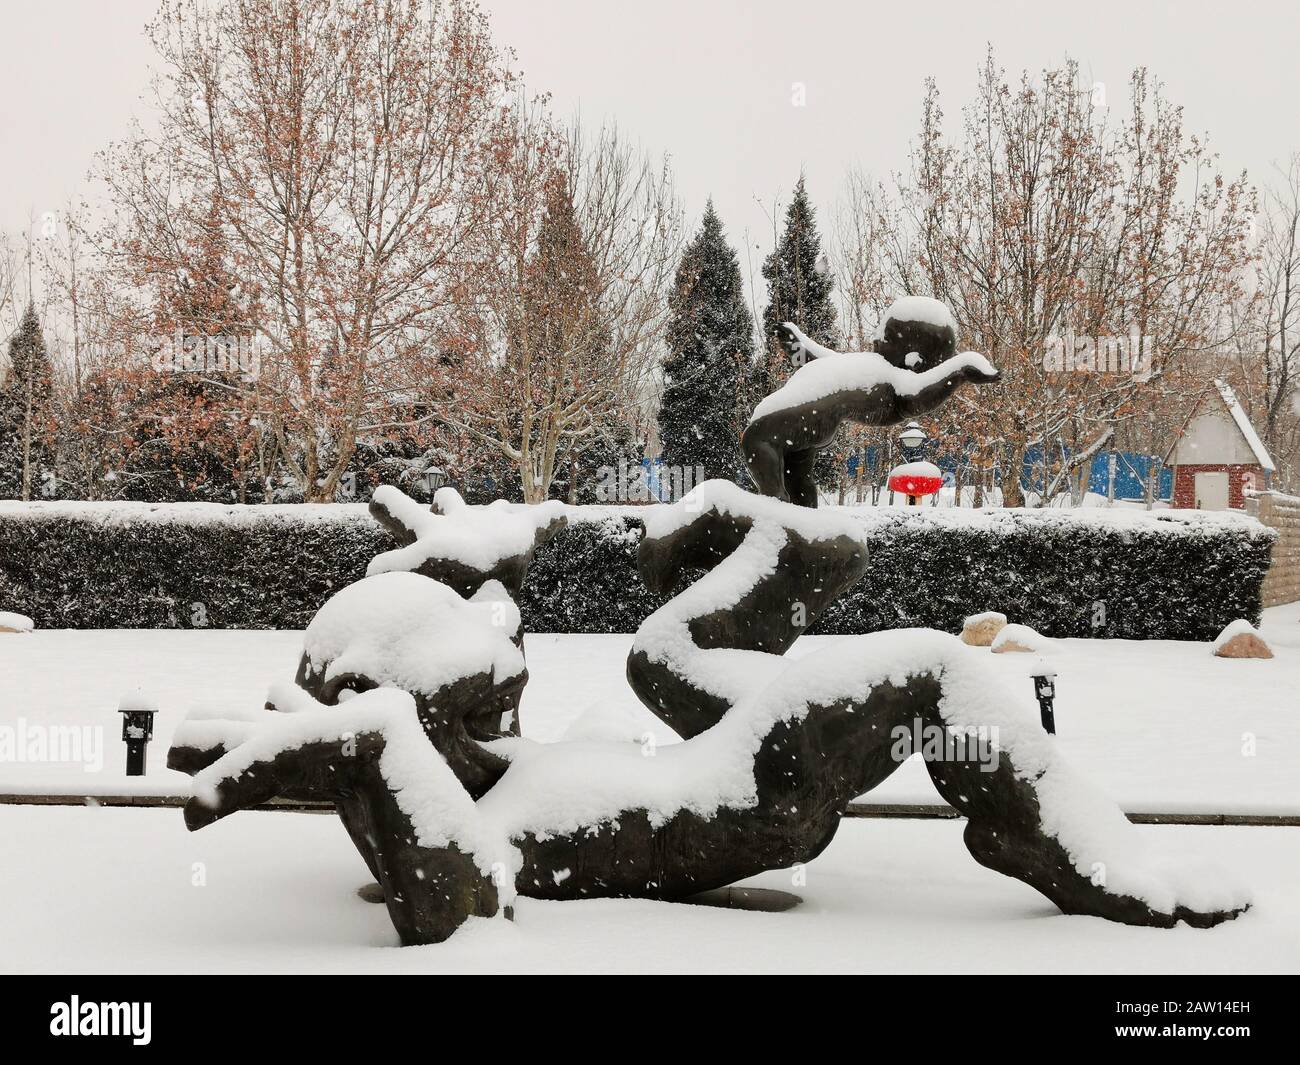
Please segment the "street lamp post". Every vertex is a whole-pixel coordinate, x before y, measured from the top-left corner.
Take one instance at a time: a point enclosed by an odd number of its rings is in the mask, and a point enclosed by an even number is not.
[[[1040,707],[1040,717],[1042,726],[1047,733],[1055,735],[1054,705],[1056,672],[1044,663],[1040,663],[1036,668],[1033,678],[1035,689],[1035,694]]]
[[[898,437],[903,450],[904,463],[893,470],[889,478],[889,489],[906,495],[909,506],[918,505],[920,497],[938,492],[943,483],[941,471],[931,463],[923,461],[923,448],[928,438],[924,431],[916,421],[910,421]]]
[[[120,696],[118,711],[123,715],[122,739],[127,745],[126,776],[144,776],[146,771],[147,745],[153,735],[154,716],[157,711],[157,704],[151,697],[137,690]]]
[[[917,422],[913,420],[908,423],[899,435],[899,440],[903,448],[904,458],[909,462],[920,461],[922,457],[922,449],[928,438],[927,435]]]
[[[448,483],[448,476],[445,471],[438,467],[434,466],[426,469],[419,479],[427,494],[431,497],[442,487]]]

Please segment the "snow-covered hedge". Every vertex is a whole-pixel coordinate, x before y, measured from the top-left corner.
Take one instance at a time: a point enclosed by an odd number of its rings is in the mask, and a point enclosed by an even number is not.
[[[994,609],[1051,637],[1090,636],[1210,640],[1237,617],[1259,621],[1261,583],[1275,533],[1241,515],[1188,512],[947,510],[866,509],[848,511],[867,526],[872,554],[868,575],[822,617],[812,631],[845,635],[914,625],[959,631],[965,616]],[[361,504],[236,507],[211,504],[104,504],[0,502],[0,607],[32,616],[38,628],[157,627],[303,628],[333,591],[362,577],[370,558],[394,545]],[[538,551],[519,602],[526,632],[631,632],[663,601],[651,595],[637,576],[636,553],[644,511],[636,507],[576,508],[569,527]]]
[[[573,523],[537,550],[525,581],[520,604],[525,632],[633,633],[644,619],[666,601],[649,591],[640,578],[637,566],[637,552],[643,529],[637,507],[610,507],[601,512],[584,507],[600,515],[594,520]]]
[[[891,508],[857,511],[869,527],[872,553],[868,576],[824,614],[813,632],[848,634],[919,625],[959,632],[965,616],[993,609],[1050,637],[1209,640],[1237,615],[1259,621],[1261,581],[1267,569],[1274,533],[1241,514],[1186,511],[1153,512],[1086,508],[1069,510],[976,510],[920,508],[915,512]]]
[[[29,613],[39,628],[173,628],[304,628],[320,605],[337,589],[363,577],[372,555],[393,546],[391,539],[369,516],[365,504],[240,506],[203,503],[0,503],[0,607]]]

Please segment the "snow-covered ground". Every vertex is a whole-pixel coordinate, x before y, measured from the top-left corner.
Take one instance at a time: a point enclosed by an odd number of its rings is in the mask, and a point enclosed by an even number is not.
[[[359,901],[354,890],[370,878],[335,816],[250,812],[190,835],[177,810],[0,805],[0,834],[8,860],[0,864],[0,902],[22,920],[0,920],[0,971],[121,971],[126,950],[133,968],[160,971],[387,972],[486,971],[1293,972],[1300,968],[1300,828],[1142,827],[1163,845],[1225,865],[1254,893],[1255,907],[1240,919],[1210,931],[1137,929],[1061,914],[1030,888],[979,867],[965,852],[958,821],[850,820],[795,884],[789,871],[768,872],[749,883],[798,892],[804,904],[786,913],[758,913],[630,900],[549,903],[519,899],[516,922],[474,920],[443,945],[399,950],[385,909]],[[1300,603],[1267,612],[1262,631],[1277,655],[1272,661],[1216,659],[1205,643],[1053,640],[1059,740],[1069,759],[1131,812],[1300,813]],[[0,636],[0,751],[24,734],[60,725],[101,746],[102,769],[12,759],[0,762],[0,791],[185,794],[190,780],[161,767],[172,732],[191,706],[259,706],[270,683],[293,677],[302,637],[297,632],[51,631]],[[542,741],[603,732],[671,734],[630,695],[623,671],[631,636],[528,636],[529,682],[521,715],[525,734]],[[124,779],[118,698],[139,687],[161,705],[148,777]],[[869,796],[871,802],[934,803],[939,799],[915,758]],[[1032,706],[1031,655],[988,656]],[[805,654],[839,638],[805,638],[791,654]]]
[[[768,872],[748,883],[798,892],[804,904],[784,913],[760,913],[634,900],[547,902],[519,899],[516,922],[474,920],[441,945],[400,949],[385,910],[357,899],[355,889],[370,878],[334,816],[248,812],[188,835],[177,811],[0,806],[0,834],[8,860],[1,864],[0,970],[11,972],[253,972],[803,972],[1296,972],[1300,965],[1300,829],[1263,828],[1144,827],[1138,830],[1228,865],[1254,890],[1255,907],[1241,918],[1212,930],[1132,928],[1086,917],[1064,917],[1030,887],[979,867],[964,850],[959,821],[848,820],[828,850],[804,869],[805,883],[793,887],[789,872]]]
[[[1159,641],[1058,640],[1049,657],[1058,673],[1056,715],[1059,741],[1069,760],[1131,812],[1300,814],[1300,603],[1267,611],[1262,631],[1277,655],[1272,661],[1215,659],[1206,644]],[[190,780],[162,768],[172,731],[191,706],[260,707],[270,683],[293,678],[302,633],[227,631],[48,631],[0,636],[0,725],[14,742],[34,726],[77,726],[102,758],[102,769],[88,773],[83,764],[0,760],[0,792],[61,791],[85,794],[151,793],[186,794]],[[623,677],[630,636],[530,635],[526,644],[530,678],[520,716],[525,734],[542,742],[613,727],[637,735],[647,731],[667,743],[672,734],[634,699]],[[118,697],[140,686],[160,703],[148,777],[124,778]],[[914,758],[868,797],[872,803],[938,803],[922,764]],[[1013,686],[1033,706],[1028,655],[989,656],[999,669],[1015,675]],[[801,655],[842,637],[806,637],[790,653]]]

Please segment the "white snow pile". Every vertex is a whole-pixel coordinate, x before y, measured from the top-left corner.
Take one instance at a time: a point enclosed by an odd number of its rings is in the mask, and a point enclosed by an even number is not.
[[[210,750],[220,746],[230,749],[245,741],[259,724],[266,721],[268,715],[265,708],[195,706],[176,728],[173,734],[172,745],[200,750]]]
[[[367,577],[337,592],[318,612],[304,633],[304,652],[318,673],[329,662],[325,680],[348,674],[362,674],[385,686],[429,694],[470,675],[489,672],[497,682],[519,675],[525,668],[522,652],[511,639],[520,632],[520,611],[498,581],[488,581],[469,601],[439,581],[411,572],[384,572]]]
[[[791,375],[784,385],[763,399],[755,408],[750,423],[777,412],[811,403],[840,392],[867,391],[886,384],[899,396],[912,396],[943,381],[966,368],[974,368],[990,378],[997,372],[984,355],[973,352],[962,352],[923,372],[893,366],[880,354],[864,352],[860,353],[829,353],[804,364]]]
[[[392,486],[381,486],[372,497],[415,534],[417,540],[408,546],[380,554],[370,562],[368,575],[399,571],[413,571],[430,558],[447,558],[481,571],[488,570],[503,560],[523,554],[534,546],[537,531],[566,516],[566,506],[557,500],[536,505],[516,504],[501,500],[479,506],[468,505],[453,487],[440,488],[434,497],[439,513],[431,511]]]
[[[414,700],[408,693],[385,687],[358,694],[344,707],[325,707],[303,692],[295,713],[268,714],[241,745],[193,777],[193,795],[206,806],[217,806],[221,781],[238,779],[255,765],[312,743],[331,742],[370,733],[382,734],[385,745],[377,765],[400,810],[412,821],[418,845],[435,850],[452,844],[472,858],[481,872],[489,876],[498,863],[516,874],[522,866],[522,856],[480,816],[472,799],[428,739],[418,721]],[[497,878],[501,904],[509,903],[513,895],[514,876]]]
[[[513,764],[499,783],[479,802],[479,810],[513,840],[529,832],[541,839],[617,822],[621,815],[644,808],[657,826],[686,809],[706,818],[722,808],[748,809],[758,800],[752,764],[763,740],[778,722],[802,720],[811,707],[848,699],[863,702],[875,687],[888,682],[902,687],[910,677],[928,674],[939,677],[944,688],[940,709],[950,730],[985,730],[1018,778],[1035,781],[1043,830],[1063,845],[1079,874],[1102,884],[1107,892],[1139,898],[1156,911],[1168,913],[1181,904],[1200,910],[1235,909],[1248,903],[1248,895],[1214,868],[1155,852],[1112,802],[1075,774],[1059,755],[1053,738],[1042,731],[1036,708],[1005,688],[999,676],[979,659],[980,653],[949,634],[913,629],[849,638],[786,665],[775,681],[726,714],[717,725],[693,739],[657,748],[651,756],[632,744],[572,743],[540,744],[514,739],[495,740],[491,748],[510,755]]]
[[[1006,624],[994,638],[991,647],[992,651],[997,652],[1008,644],[1013,643],[1019,647],[1031,652],[1048,652],[1054,646],[1052,641],[1026,624]]]
[[[965,618],[963,624],[965,626],[973,626],[978,625],[984,622],[999,622],[1006,626],[1008,620],[1006,614],[996,611],[987,611],[971,615]]]
[[[941,301],[930,297],[912,295],[899,298],[892,303],[878,322],[874,335],[874,340],[883,340],[887,322],[891,320],[926,323],[938,327],[949,327],[956,334],[957,324],[947,305]]]
[[[1217,652],[1232,639],[1237,636],[1246,634],[1260,636],[1259,630],[1246,619],[1236,619],[1225,627],[1212,643],[1211,652]]]
[[[1228,531],[1272,539],[1277,534],[1256,519],[1238,511],[1168,510],[1152,512],[1141,509],[1090,507],[1065,508],[937,507],[914,508],[823,505],[818,509],[850,516],[872,534],[883,527],[902,522],[923,522],[941,528],[969,528],[995,535],[1022,535],[1026,529],[1062,527],[1091,529],[1102,535],[1117,536],[1129,543],[1137,535],[1216,537]]]
[[[58,523],[87,522],[103,526],[129,525],[137,523],[200,526],[212,524],[233,525],[279,522],[290,524],[329,522],[370,522],[368,509],[365,503],[280,504],[155,503],[124,501],[30,501],[0,500],[0,520],[9,517]]]
[[[0,611],[0,630],[7,630],[17,633],[31,633],[35,627],[34,622],[31,618],[19,613],[6,611]]]

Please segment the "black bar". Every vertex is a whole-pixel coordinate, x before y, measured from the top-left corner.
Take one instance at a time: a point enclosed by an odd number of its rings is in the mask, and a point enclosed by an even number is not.
[[[21,1051],[122,1049],[126,1051],[201,1052],[206,1059],[224,1051],[284,1060],[328,1055],[329,1060],[373,1059],[394,1042],[428,1040],[431,1049],[457,1047],[481,1025],[482,986],[468,986],[460,969],[492,971],[509,962],[488,948],[478,960],[461,951],[444,967],[439,947],[379,948],[357,962],[361,967],[420,974],[397,980],[338,974],[286,976],[248,973],[226,978],[193,974],[31,977],[11,982],[0,1002],[7,1060],[22,1061]],[[1180,1055],[1199,1044],[1220,1058],[1253,1060],[1273,1048],[1293,1047],[1296,980],[1245,976],[1045,977],[1037,974],[999,976],[995,969],[1016,964],[1015,948],[1009,944],[1005,956],[989,959],[993,975],[915,977],[890,973],[858,978],[844,988],[845,974],[835,973],[836,989],[790,978],[795,972],[777,974],[782,1009],[813,1020],[780,1031],[738,1013],[728,1041],[790,1039],[805,1047],[810,1036],[821,1042],[838,1033],[861,1033],[861,1013],[851,1003],[869,1001],[875,1032],[914,1037],[920,1004],[929,1003],[937,1018],[923,1033],[926,1057],[948,1047],[968,1055],[980,1039],[992,1039],[1011,1060],[1033,1059],[1037,1048],[1069,1046],[1071,1059],[1092,1048],[1159,1046]],[[107,1003],[134,1004],[140,1022],[149,1003],[147,1044],[135,1035],[54,1034],[51,1027],[66,1026],[74,996],[80,1011]],[[614,1008],[593,1011],[581,1022],[584,1039],[614,1036],[606,1056],[636,1055],[618,1007],[628,992],[606,980],[582,993]],[[546,994],[512,1002],[511,1025],[525,1039],[547,1039]],[[697,975],[690,957],[667,960],[682,975]],[[942,952],[926,947],[926,964],[942,965]],[[431,1029],[427,1020],[435,1004],[441,1021]],[[864,943],[863,968],[871,968],[870,944]],[[130,965],[130,948],[124,945],[122,965]],[[330,1013],[330,1004],[346,1003],[344,1010]],[[890,1056],[908,1052],[895,1044]]]
[[[1040,715],[1042,726],[1045,731],[1050,734],[1055,735],[1054,710],[1052,697],[1039,697]]]
[[[127,740],[126,776],[142,776],[146,774],[147,751],[147,740]]]

